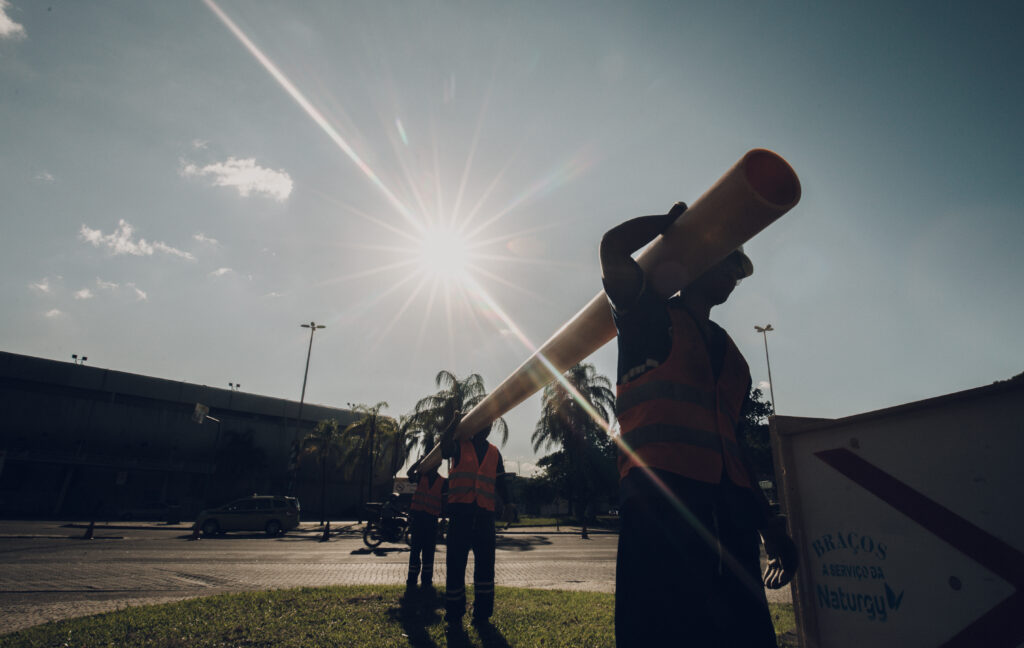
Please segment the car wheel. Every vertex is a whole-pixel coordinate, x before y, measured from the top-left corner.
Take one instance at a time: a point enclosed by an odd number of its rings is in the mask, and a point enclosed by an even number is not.
[[[204,522],[202,526],[202,531],[204,536],[209,537],[218,534],[220,531],[219,525],[216,520],[211,519]]]
[[[376,523],[372,522],[368,522],[363,533],[363,540],[366,545],[371,548],[377,548],[382,542],[380,531]]]
[[[281,534],[282,526],[278,520],[271,520],[266,523],[265,527],[265,531],[266,535],[272,537]]]

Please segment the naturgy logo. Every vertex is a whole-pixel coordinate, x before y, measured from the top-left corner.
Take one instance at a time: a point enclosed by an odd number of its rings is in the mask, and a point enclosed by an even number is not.
[[[817,600],[819,607],[848,613],[863,614],[871,621],[886,622],[891,611],[897,611],[903,601],[903,590],[897,594],[887,583],[883,564],[888,555],[888,545],[869,536],[855,531],[822,534],[810,543],[817,558],[822,559],[820,571],[816,585]]]

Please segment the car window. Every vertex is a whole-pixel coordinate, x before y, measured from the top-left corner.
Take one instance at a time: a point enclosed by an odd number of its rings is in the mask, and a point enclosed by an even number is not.
[[[276,498],[272,501],[275,508],[285,508],[287,505],[286,501],[282,498]]]
[[[258,499],[253,501],[253,508],[258,511],[266,511],[272,509],[272,500],[268,499]]]

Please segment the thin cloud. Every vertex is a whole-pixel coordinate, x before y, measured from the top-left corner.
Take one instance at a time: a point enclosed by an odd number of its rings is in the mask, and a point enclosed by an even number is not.
[[[209,273],[209,276],[219,277],[235,272],[231,268],[221,267]]]
[[[206,149],[210,141],[197,138],[193,139],[191,143],[193,148],[199,150]]]
[[[218,240],[214,238],[206,236],[204,233],[200,232],[193,235],[193,239],[199,242],[204,244],[208,244],[217,247],[221,245]]]
[[[85,300],[93,298],[95,296],[93,292],[88,288],[84,288],[79,290],[74,293],[74,299],[79,300]]]
[[[285,294],[274,291],[272,291],[262,296],[265,298],[279,298],[285,296],[283,295]]]
[[[44,278],[38,282],[33,282],[29,284],[30,288],[41,293],[48,294],[52,294],[53,289],[50,283],[49,278]]]
[[[196,260],[192,254],[178,249],[159,241],[152,244],[141,238],[134,240],[134,229],[132,225],[121,219],[117,228],[114,232],[104,235],[101,230],[90,228],[83,224],[80,229],[79,235],[82,240],[96,247],[105,247],[115,255],[152,256],[157,251],[189,260]]]
[[[9,38],[14,39],[26,37],[26,31],[22,25],[14,21],[11,17],[7,15],[7,11],[12,7],[11,3],[7,0],[0,0],[0,38]]]
[[[767,381],[762,381],[764,380],[757,382],[757,388],[763,391],[764,392],[768,391],[770,388],[770,383]]]
[[[138,301],[148,301],[148,294],[144,291],[140,289],[133,283],[126,284],[134,293]]]
[[[55,177],[49,172],[44,170],[33,177],[33,180],[41,183],[50,184],[55,182]]]
[[[213,163],[200,167],[192,163],[184,164],[180,172],[183,177],[202,177],[209,178],[214,186],[230,187],[236,189],[241,197],[247,197],[251,194],[261,194],[283,203],[289,196],[293,188],[292,178],[287,172],[258,166],[253,158],[241,159],[230,157],[226,161]]]
[[[124,295],[125,291],[129,291],[135,297],[137,301],[144,301],[148,300],[148,296],[146,292],[138,288],[134,282],[128,282],[122,285],[116,282],[106,281],[98,277],[95,282],[98,289],[102,291],[112,293],[118,295]]]
[[[52,309],[43,314],[46,318],[54,318],[62,316],[63,312],[58,309]]]

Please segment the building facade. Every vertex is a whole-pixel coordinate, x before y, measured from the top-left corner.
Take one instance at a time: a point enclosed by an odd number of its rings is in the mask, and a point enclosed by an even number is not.
[[[0,514],[6,517],[126,519],[157,519],[167,516],[190,519],[201,509],[256,492],[270,494],[296,494],[303,504],[306,520],[320,512],[320,475],[311,461],[295,461],[293,448],[321,419],[336,418],[342,428],[358,419],[352,411],[306,403],[302,407],[294,401],[10,353],[0,352]],[[336,514],[359,507],[360,490],[357,484],[329,480],[329,513]],[[381,475],[381,482],[390,483],[390,475]]]

